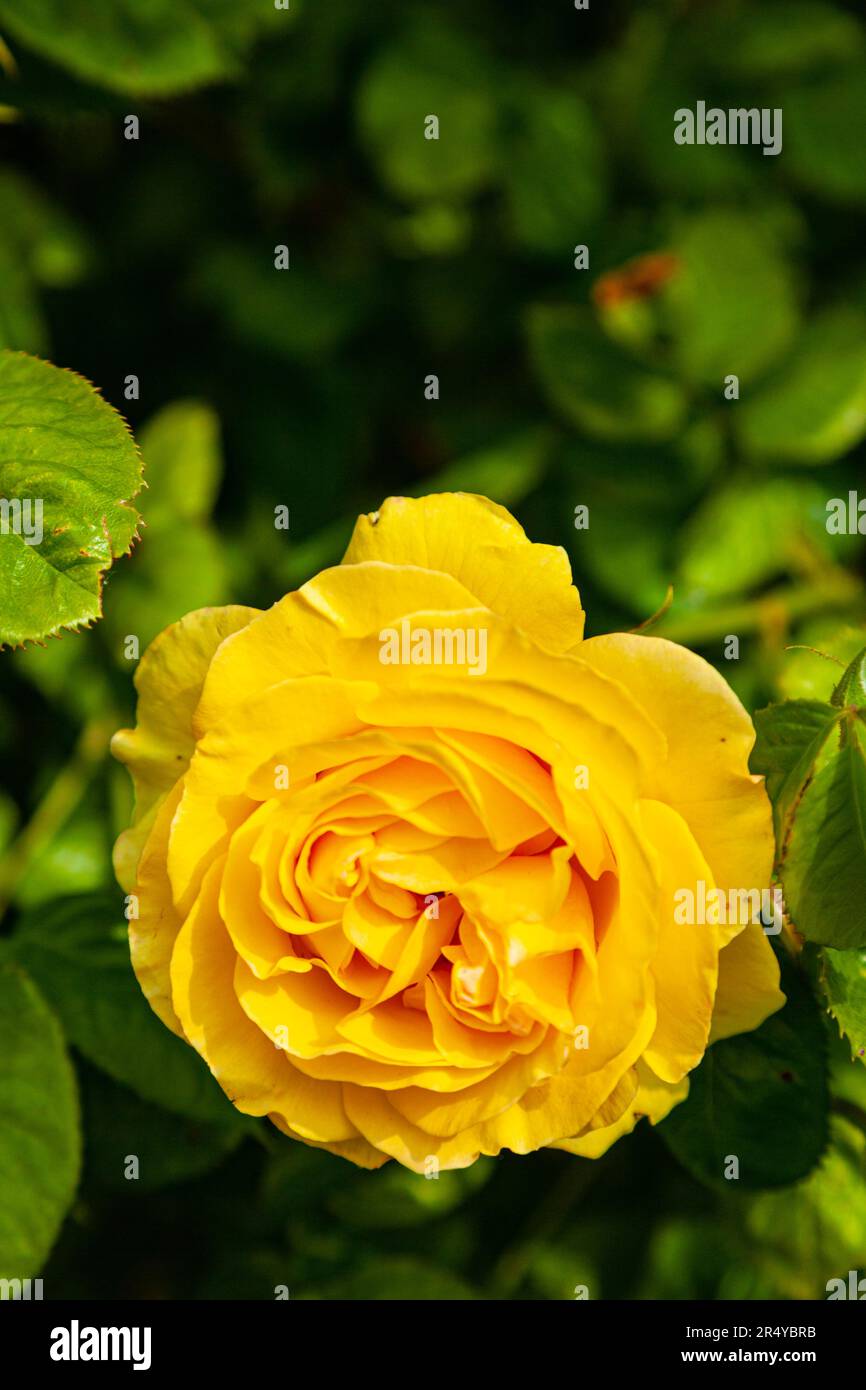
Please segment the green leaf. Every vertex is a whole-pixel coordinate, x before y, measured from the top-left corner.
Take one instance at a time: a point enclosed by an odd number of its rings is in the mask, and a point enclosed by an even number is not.
[[[834,689],[829,702],[837,709],[852,705],[861,708],[866,707],[866,647],[862,647],[859,651],[853,655]]]
[[[126,423],[82,377],[20,353],[0,352],[0,495],[14,508],[0,538],[0,643],[16,645],[57,633],[62,628],[83,626],[102,616],[101,591],[103,576],[117,556],[129,552],[140,519],[131,502],[141,488],[141,460]]]
[[[866,315],[848,307],[825,312],[807,327],[790,359],[752,396],[741,400],[734,421],[743,448],[747,453],[767,460],[806,464],[824,463],[847,453],[866,435]]]
[[[32,909],[54,897],[80,894],[106,887],[113,880],[107,853],[108,844],[103,797],[94,793],[86,799],[60,829],[34,851],[15,889],[14,902],[19,909]],[[109,735],[104,731],[102,748]]]
[[[791,343],[799,318],[793,280],[780,247],[753,216],[724,210],[710,210],[688,220],[673,239],[672,249],[681,261],[681,271],[670,279],[663,296],[669,315],[676,358],[684,377],[716,388],[720,399],[726,375],[734,374],[740,378],[741,391],[774,362]]]
[[[806,788],[814,774],[818,760],[841,715],[830,703],[814,700],[791,700],[756,712],[754,719],[757,737],[750,761],[751,770],[765,777],[767,791],[773,806],[778,859],[784,857],[794,818]]]
[[[781,872],[786,906],[797,928],[807,940],[844,949],[866,946],[866,747],[866,733],[861,714],[846,713],[841,726],[841,748],[819,769],[800,799],[781,865]]]
[[[565,259],[574,244],[588,241],[593,226],[603,210],[606,180],[601,140],[590,108],[574,93],[531,83],[518,93],[513,112],[514,129],[505,148],[503,171],[507,199],[516,240],[530,248]]]
[[[211,407],[204,403],[192,400],[180,400],[165,407],[140,431],[139,444],[147,472],[147,518],[149,526],[157,526],[163,521],[170,523],[205,520],[210,517],[222,474],[219,419]]]
[[[755,1031],[718,1042],[710,1047],[703,1061],[691,1077],[689,1096],[658,1128],[676,1157],[696,1176],[712,1186],[730,1190],[782,1187],[805,1177],[816,1165],[828,1141],[828,1092],[826,1051],[821,1017],[808,986],[793,965],[782,962],[782,987],[788,1003]],[[739,1180],[724,1178],[729,1155],[739,1158]]]
[[[826,946],[820,953],[819,978],[831,1012],[843,1034],[848,1038],[853,1054],[862,1059],[866,1058],[866,949],[838,950]]]
[[[849,61],[864,49],[864,30],[855,17],[819,0],[761,0],[760,5],[746,8],[723,8],[718,15],[709,14],[705,35],[712,41],[709,57],[718,70],[746,79],[779,78],[835,62]]]
[[[815,77],[784,91],[784,160],[786,174],[807,190],[835,203],[862,206],[866,201],[866,167],[862,155],[862,132],[866,125],[866,66],[862,58],[841,68],[836,66],[820,72]]]
[[[687,590],[698,591],[702,597],[716,598],[749,590],[794,568],[809,547],[829,554],[831,546],[826,527],[825,491],[816,483],[786,479],[755,480],[740,478],[706,497],[683,531],[680,577]]]
[[[536,306],[529,315],[529,340],[533,365],[552,404],[568,419],[592,437],[609,441],[634,441],[657,442],[671,438],[683,422],[687,400],[680,384],[632,358],[602,334],[589,314],[580,308]]]
[[[498,162],[496,107],[488,58],[464,37],[439,25],[425,22],[380,53],[362,80],[357,99],[357,116],[362,140],[381,177],[393,192],[408,199],[464,197],[489,183]],[[425,139],[425,120],[432,115],[439,119],[439,139]]]
[[[75,1079],[59,1025],[34,985],[17,969],[5,965],[0,968],[0,1240],[0,1278],[25,1279],[37,1274],[47,1257],[73,1197],[78,1182],[81,1143]]]
[[[232,1126],[243,1123],[197,1053],[165,1027],[152,1012],[137,983],[130,962],[122,904],[118,893],[64,897],[24,915],[10,944],[13,956],[27,969],[56,1008],[70,1041],[90,1062],[146,1100],[193,1119]]]
[[[256,5],[254,0],[183,0],[101,0],[97,6],[86,0],[0,0],[0,22],[9,35],[81,78],[118,91],[138,94],[165,95],[238,74],[238,50],[250,40],[256,22],[276,22],[283,17],[270,5]]]
[[[88,268],[91,256],[88,244],[75,222],[43,195],[39,189],[12,169],[3,169],[0,175],[0,236],[20,257],[35,282],[49,288],[66,288],[79,282]]]

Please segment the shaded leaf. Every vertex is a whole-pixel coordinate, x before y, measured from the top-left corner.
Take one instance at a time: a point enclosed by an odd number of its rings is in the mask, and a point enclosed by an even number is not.
[[[28,1278],[40,1272],[73,1197],[78,1179],[81,1147],[76,1083],[59,1025],[33,983],[19,970],[5,965],[0,968],[0,1154],[0,1278]]]
[[[381,176],[392,191],[409,199],[460,197],[474,192],[490,180],[497,162],[496,109],[488,62],[483,54],[456,32],[426,22],[380,53],[364,77],[357,96],[357,114],[361,137]],[[425,120],[432,115],[439,119],[439,139],[425,139]]]
[[[815,1167],[826,1145],[828,1128],[828,1086],[823,1026],[814,998],[797,969],[783,961],[782,988],[788,999],[785,1007],[753,1032],[714,1043],[691,1078],[689,1096],[658,1128],[672,1151],[688,1170],[712,1186],[730,1189],[724,1170],[731,1155],[739,1159],[738,1189],[778,1188],[801,1180]]]
[[[59,899],[24,915],[9,947],[53,1002],[71,1042],[90,1062],[149,1101],[193,1119],[233,1125],[243,1123],[197,1053],[158,1021],[141,992],[131,967],[120,895],[107,893]]]
[[[804,188],[835,203],[862,205],[866,202],[866,168],[862,156],[862,132],[866,125],[866,65],[861,61],[825,69],[800,85],[786,90],[784,101],[784,156],[786,173]]]
[[[579,97],[568,91],[530,85],[516,95],[512,120],[515,126],[506,146],[503,171],[507,201],[516,238],[523,245],[567,259],[572,244],[588,241],[591,229],[604,208],[606,178],[602,142],[591,110]]]
[[[242,1139],[242,1130],[182,1117],[145,1101],[100,1073],[85,1070],[82,1079],[82,1102],[85,1136],[85,1179],[88,1185],[109,1190],[120,1190],[132,1196],[191,1179],[211,1170],[223,1161]],[[138,1177],[127,1177],[129,1158],[138,1159]]]
[[[547,396],[564,416],[594,438],[612,441],[660,441],[670,438],[683,422],[687,401],[681,384],[635,360],[603,335],[588,314],[579,308],[536,306],[529,315],[529,336],[532,361]]]
[[[84,79],[118,91],[162,96],[238,74],[237,47],[249,40],[256,15],[274,20],[274,6],[256,6],[253,0],[145,0],[101,0],[97,7],[85,0],[0,0],[0,19],[9,35]]]

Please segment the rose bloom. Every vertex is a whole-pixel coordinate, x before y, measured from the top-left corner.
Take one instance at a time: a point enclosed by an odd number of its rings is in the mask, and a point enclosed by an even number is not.
[[[287,1135],[372,1168],[392,1158],[417,1171],[465,1167],[481,1156],[551,1147],[596,1157],[645,1115],[655,1124],[687,1095],[688,1076],[713,1040],[754,1028],[782,1004],[777,963],[760,924],[675,924],[677,889],[762,889],[769,884],[773,850],[770,807],[761,780],[747,771],[754,729],[722,677],[707,662],[669,641],[621,633],[583,640],[584,617],[563,549],[531,543],[509,512],[481,497],[458,494],[386,501],[380,511],[359,519],[344,560],[263,612],[239,606],[195,611],[157,637],[137,667],[138,725],[115,736],[112,750],[133,772],[135,820],[116,845],[117,877],[140,904],[130,928],[132,965],[158,1017],[197,1050],[238,1110],[269,1119]]]

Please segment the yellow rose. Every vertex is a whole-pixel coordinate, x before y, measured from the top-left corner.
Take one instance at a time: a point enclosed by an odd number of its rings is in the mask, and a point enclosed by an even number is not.
[[[480,1155],[552,1146],[595,1157],[646,1114],[655,1123],[686,1095],[689,1075],[712,1040],[755,1027],[782,1004],[776,961],[760,924],[678,924],[675,905],[680,891],[761,890],[769,883],[773,849],[770,809],[761,781],[746,769],[753,733],[749,718],[720,675],[700,658],[667,641],[622,633],[583,641],[583,614],[564,550],[531,543],[507,511],[477,496],[389,499],[378,513],[360,518],[344,560],[264,612],[236,607],[194,612],[156,638],[137,669],[138,727],[115,735],[112,751],[131,768],[136,788],[136,817],[115,850],[118,878],[140,901],[130,932],[133,967],[154,1011],[197,1050],[238,1110],[271,1119],[285,1134],[374,1168],[391,1157],[417,1171],[468,1166]]]

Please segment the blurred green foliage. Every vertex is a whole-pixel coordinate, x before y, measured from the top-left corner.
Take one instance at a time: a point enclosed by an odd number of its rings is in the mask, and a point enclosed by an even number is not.
[[[9,910],[0,987],[27,1020],[28,1058],[54,1116],[80,1105],[85,1154],[78,1197],[44,1273],[51,1296],[232,1297],[409,1297],[599,1297],[823,1297],[826,1281],[866,1264],[866,1076],[861,951],[815,955],[815,973],[851,1043],[813,1007],[780,1050],[824,1087],[822,1030],[827,1032],[831,1122],[802,1111],[808,1177],[780,1191],[711,1190],[694,1177],[706,1159],[685,1133],[710,1084],[671,1118],[670,1145],[643,1127],[596,1164],[552,1152],[489,1160],[431,1183],[391,1166],[374,1175],[226,1116],[197,1060],[155,1022],[126,972],[109,846],[130,811],[125,775],[106,759],[107,734],[133,714],[128,635],[145,642],[192,607],[229,601],[265,606],[341,555],[354,518],[389,495],[456,487],[484,492],[514,509],[533,539],[566,546],[594,633],[640,624],[675,586],[673,604],[653,630],[691,645],[717,664],[751,710],[783,697],[827,701],[840,672],[800,643],[847,661],[865,645],[864,536],[828,532],[825,504],[863,486],[866,428],[866,23],[843,0],[592,1],[591,8],[407,1],[291,0],[290,10],[247,0],[0,0],[0,345],[45,356],[86,376],[131,423],[145,455],[144,538],[105,581],[105,618],[93,631],[1,657],[0,750],[6,772],[0,806],[0,903]],[[42,1223],[12,1232],[20,1260],[39,1268],[74,1184],[80,1156],[47,1122],[27,1170]],[[673,112],[696,103],[783,109],[784,150],[673,144]],[[18,968],[23,965],[50,1001],[76,1057],[77,1101],[59,1029]],[[0,1108],[17,1105],[28,1074],[0,1079]],[[712,1061],[729,1085],[749,1069],[720,1052]],[[141,1156],[141,1181],[124,1181],[124,1155]],[[274,270],[277,246],[290,248],[291,270]],[[290,507],[291,530],[274,529],[277,506]],[[429,114],[439,117],[439,142],[423,139]],[[439,377],[439,400],[424,398],[429,375]],[[574,526],[577,507],[589,506],[589,529]]]

